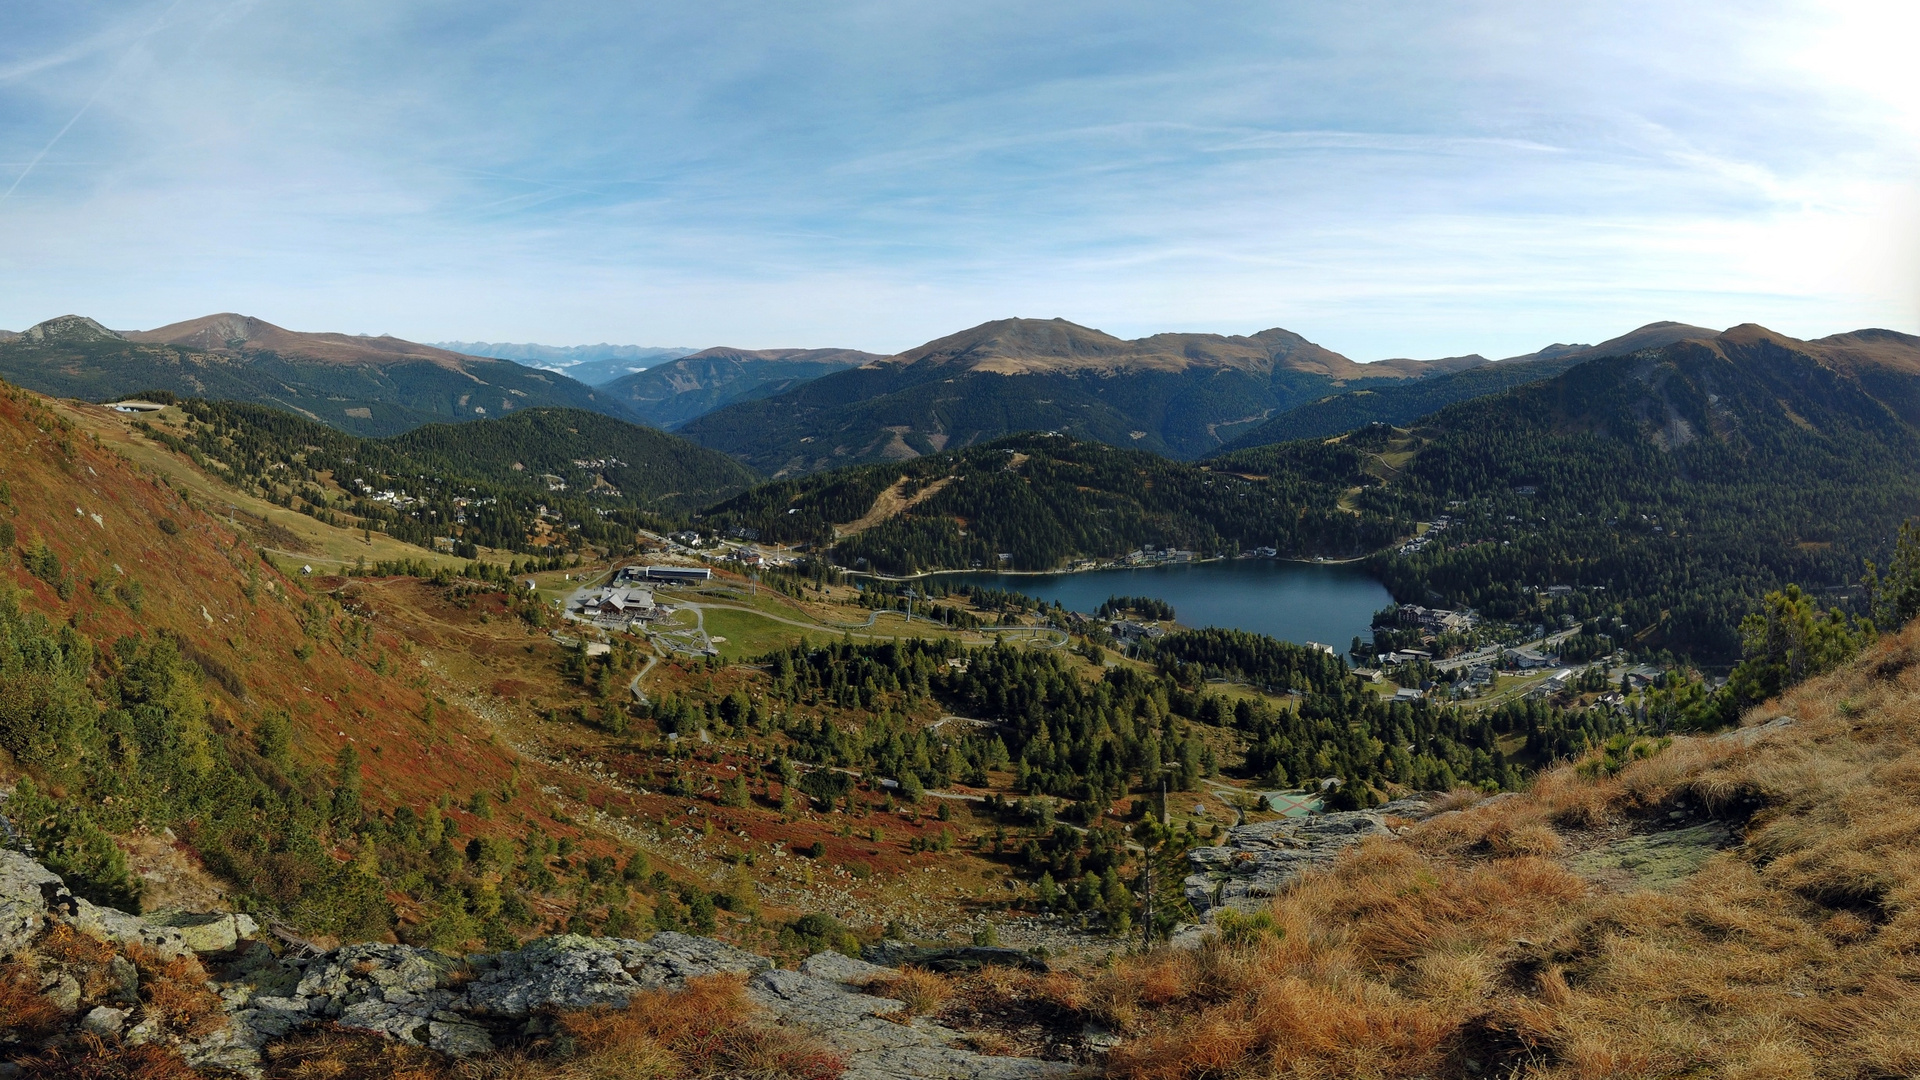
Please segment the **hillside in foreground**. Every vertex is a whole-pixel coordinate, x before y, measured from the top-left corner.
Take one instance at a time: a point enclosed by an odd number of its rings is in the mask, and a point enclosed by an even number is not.
[[[1920,1072],[1920,994],[1913,993],[1920,912],[1920,626],[1910,625],[1849,665],[1749,712],[1746,728],[1714,736],[1616,741],[1538,780],[1526,794],[1485,799],[1457,794],[1446,811],[1354,847],[1327,872],[1305,877],[1257,915],[1231,921],[1221,938],[1194,951],[1131,958],[1071,996],[1129,1036],[1108,1060],[1107,1075],[1134,1078],[1300,1076],[1596,1078],[1622,1076],[1889,1078]]]

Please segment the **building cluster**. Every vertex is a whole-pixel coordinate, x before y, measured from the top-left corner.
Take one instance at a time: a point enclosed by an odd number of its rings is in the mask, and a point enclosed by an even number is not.
[[[1128,553],[1120,561],[1129,566],[1166,564],[1173,563],[1189,563],[1195,560],[1195,551],[1184,549],[1177,549],[1169,547],[1164,550],[1146,546]]]
[[[1400,610],[1402,619],[1417,624],[1423,632],[1438,635],[1447,633],[1467,634],[1479,623],[1479,615],[1470,609],[1451,610],[1447,609],[1429,608],[1414,604],[1402,604]]]
[[[1145,640],[1155,639],[1164,635],[1165,631],[1158,625],[1151,623],[1144,623],[1132,620],[1119,620],[1109,624],[1108,631],[1121,645],[1130,646]]]
[[[1449,515],[1441,515],[1429,524],[1428,529],[1409,540],[1397,549],[1399,555],[1411,555],[1417,553],[1436,540],[1453,523]]]

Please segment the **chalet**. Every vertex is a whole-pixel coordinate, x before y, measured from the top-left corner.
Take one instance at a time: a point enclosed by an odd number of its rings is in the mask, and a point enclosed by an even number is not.
[[[646,617],[652,614],[656,606],[650,589],[610,589],[584,601],[581,606],[582,612],[602,616],[625,617]]]

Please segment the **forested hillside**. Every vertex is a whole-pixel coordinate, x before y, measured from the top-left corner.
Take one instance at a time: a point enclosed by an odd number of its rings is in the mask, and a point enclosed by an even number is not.
[[[179,897],[146,896],[119,845],[172,830],[179,843],[156,843],[168,881],[213,875],[261,916],[313,933],[378,937],[394,929],[395,913],[379,860],[418,897],[449,887],[460,859],[433,865],[428,852],[460,835],[501,835],[506,830],[462,810],[477,789],[491,797],[510,785],[514,763],[465,710],[445,707],[409,666],[406,641],[277,572],[240,536],[155,476],[141,475],[29,394],[0,383],[0,780],[16,786],[5,810],[75,890],[100,902],[127,906],[179,903]],[[396,811],[413,821],[430,814],[439,836],[426,846],[375,848],[362,826]]]
[[[203,461],[216,463],[227,479],[278,503],[323,518],[350,515],[410,543],[431,547],[436,538],[453,538],[459,546],[549,552],[576,546],[575,540],[630,545],[637,515],[676,514],[750,486],[755,476],[738,462],[655,430],[579,410],[533,409],[495,420],[427,426],[384,440],[358,438],[280,410],[245,403],[188,401],[154,421],[147,430]]]
[[[1389,384],[1353,390],[1289,409],[1234,439],[1225,452],[1292,440],[1338,435],[1374,423],[1403,425],[1455,403],[1494,394],[1511,387],[1548,379],[1578,364],[1597,357],[1620,355],[1691,339],[1712,339],[1714,331],[1677,323],[1653,323],[1598,345],[1552,345],[1535,353],[1432,376],[1416,382]]]
[[[1636,637],[1722,661],[1738,654],[1737,622],[1765,592],[1793,581],[1815,590],[1843,593],[1859,580],[1867,558],[1883,559],[1898,523],[1920,511],[1920,432],[1914,394],[1920,386],[1920,341],[1895,335],[1804,343],[1745,326],[1707,342],[1678,344],[1652,353],[1590,361],[1551,380],[1442,410],[1407,433],[1380,427],[1353,433],[1338,444],[1371,453],[1378,481],[1355,495],[1354,506],[1384,517],[1452,520],[1420,545],[1376,556],[1371,567],[1399,598],[1477,607],[1493,617],[1613,612]],[[1278,472],[1296,451],[1291,445],[1238,452],[1215,460],[1216,468]],[[1571,591],[1550,600],[1537,595],[1553,585]]]
[[[722,531],[751,530],[763,540],[829,545],[841,564],[899,574],[942,568],[993,567],[1045,571],[1077,558],[1112,558],[1144,546],[1185,549],[1209,556],[1269,545],[1288,555],[1355,555],[1375,549],[1412,528],[1412,521],[1381,512],[1352,513],[1338,506],[1342,491],[1369,480],[1366,453],[1340,445],[1294,444],[1274,452],[1269,475],[1250,477],[1166,460],[1156,455],[1057,436],[1023,436],[898,464],[857,467],[764,485],[704,512],[704,521]]]
[[[785,476],[856,463],[905,459],[970,446],[1024,431],[1053,431],[1178,458],[1193,458],[1219,449],[1238,432],[1274,413],[1346,388],[1418,380],[1486,362],[1478,356],[1432,361],[1393,360],[1361,365],[1277,327],[1249,336],[1166,334],[1128,341],[1062,320],[1010,319],[990,322],[873,363],[808,382],[765,400],[741,402],[697,418],[681,429],[690,439],[734,455],[769,474]]]

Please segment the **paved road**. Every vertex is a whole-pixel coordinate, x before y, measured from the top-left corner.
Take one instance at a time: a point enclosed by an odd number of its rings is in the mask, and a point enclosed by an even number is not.
[[[1554,633],[1536,641],[1524,643],[1517,646],[1489,646],[1433,663],[1435,668],[1442,671],[1449,671],[1497,658],[1505,649],[1528,647],[1546,649],[1563,642],[1581,631],[1581,624],[1572,628]]]

